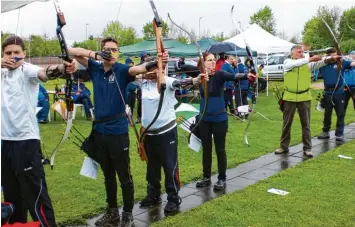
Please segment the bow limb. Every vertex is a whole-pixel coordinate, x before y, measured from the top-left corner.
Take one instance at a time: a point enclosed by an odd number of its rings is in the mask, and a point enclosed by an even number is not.
[[[162,54],[165,52],[163,43],[162,34],[162,29],[163,25],[161,21],[154,3],[153,0],[149,0],[152,9],[154,14],[153,27],[154,33],[155,31],[156,41],[156,47],[158,58],[158,80],[157,87],[159,94],[160,92],[160,97],[158,107],[155,115],[152,121],[141,133],[141,135],[139,139],[139,143],[142,144],[145,136],[147,132],[156,121],[160,115],[163,104],[164,97],[166,88],[165,74],[164,72],[162,58]]]
[[[54,166],[54,160],[60,146],[68,137],[70,130],[72,126],[72,117],[74,104],[71,95],[73,77],[72,73],[69,78],[66,78],[66,82],[65,97],[67,111],[66,122],[67,123],[65,132],[61,140],[51,154],[50,163],[52,170]],[[59,4],[58,0],[53,0],[54,5],[57,13],[57,22],[56,33],[60,46],[62,55],[59,57],[68,62],[72,62],[73,60],[69,55],[66,42],[63,34],[62,29],[66,24],[65,18],[59,6]]]
[[[327,29],[331,36],[333,40],[334,47],[336,50],[338,55],[340,56],[342,55],[339,45],[339,43],[334,33],[328,24],[322,16],[320,16],[321,19],[323,23]],[[340,59],[337,60],[338,71],[340,74],[342,67],[342,63]]]
[[[247,57],[250,63],[250,72],[255,75],[256,75],[256,71],[254,62],[252,57],[252,53],[251,49],[242,33],[243,33],[242,29],[240,27],[236,22],[234,19],[233,15],[234,9],[234,4],[231,9],[231,18],[233,23],[242,37],[244,41],[246,48]],[[248,138],[247,135],[249,128],[250,122],[251,122],[249,118],[247,126],[244,132],[244,137],[245,143],[249,146]],[[252,103],[252,107],[251,114],[252,112],[253,114],[256,101],[254,94],[253,93]]]
[[[200,66],[200,72],[202,73],[206,73],[204,64],[202,51],[200,46],[197,41],[196,37],[185,29],[180,26],[174,22],[171,18],[169,13],[168,12],[168,17],[172,23],[174,25],[183,31],[189,36],[191,41],[193,41],[194,44],[197,48],[199,52],[200,58],[199,56]],[[204,79],[202,79],[202,87],[204,91],[205,101],[203,111],[198,122],[197,122],[195,126],[190,132],[188,137],[188,141],[193,132],[197,127],[200,123],[205,115],[206,112],[208,107],[208,99],[209,101],[208,94],[208,82]]]

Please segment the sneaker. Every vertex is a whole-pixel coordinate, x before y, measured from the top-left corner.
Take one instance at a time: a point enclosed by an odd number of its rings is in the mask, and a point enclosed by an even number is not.
[[[118,225],[120,221],[119,211],[118,208],[109,208],[103,216],[98,220],[95,223],[96,226],[118,226]]]
[[[211,184],[211,179],[209,178],[206,178],[202,179],[203,180],[197,182],[196,185],[197,188],[201,188],[210,186]]]
[[[218,180],[216,184],[214,186],[214,190],[218,191],[221,190],[225,189],[226,187],[226,180]]]
[[[141,119],[138,117],[135,123],[137,124],[141,123]]]
[[[329,132],[324,132],[316,138],[320,139],[329,139],[330,137]]]
[[[336,141],[343,141],[344,140],[343,136],[336,136]]]
[[[288,148],[287,150],[282,148],[277,148],[279,149],[276,149],[274,153],[277,154],[281,154],[289,152]]]
[[[135,225],[133,220],[133,216],[132,213],[127,212],[123,212],[122,214],[122,218],[120,223],[119,226],[120,227],[134,227]]]
[[[305,156],[310,157],[310,158],[314,156],[313,155],[311,151],[312,150],[307,150],[303,152]]]
[[[181,205],[182,200],[178,195],[174,195],[172,196],[168,196],[168,201],[164,209],[164,211],[168,213],[178,211],[179,207],[180,203]]]
[[[156,197],[154,198],[149,196],[145,196],[147,197],[145,198],[140,202],[140,206],[143,207],[147,207],[156,205],[160,204],[162,200],[161,199],[160,197]]]

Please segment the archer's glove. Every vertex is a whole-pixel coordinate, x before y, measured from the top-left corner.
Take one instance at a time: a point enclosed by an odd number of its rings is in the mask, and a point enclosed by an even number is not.
[[[101,51],[97,52],[95,52],[95,59],[98,60],[100,60],[96,57],[99,56],[104,60],[109,61],[112,57],[111,52]]]

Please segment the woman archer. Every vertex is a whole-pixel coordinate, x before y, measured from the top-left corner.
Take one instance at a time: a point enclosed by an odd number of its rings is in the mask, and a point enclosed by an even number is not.
[[[163,101],[161,111],[157,119],[145,133],[144,140],[144,148],[148,159],[147,166],[147,171],[146,178],[148,182],[147,189],[147,195],[140,203],[142,207],[156,205],[161,203],[161,183],[161,167],[163,167],[165,175],[165,185],[168,201],[164,209],[165,212],[170,212],[177,211],[181,202],[181,199],[178,194],[180,188],[177,147],[178,147],[176,116],[174,107],[177,103],[175,96],[175,91],[186,87],[200,84],[203,74],[195,78],[190,78],[179,80],[166,76],[165,75],[166,87]],[[156,114],[158,108],[160,97],[157,87],[157,71],[144,75],[144,79],[139,81],[138,79],[133,83],[141,83],[142,97],[142,127],[145,128],[151,123]]]
[[[203,179],[196,183],[197,188],[207,187],[211,185],[212,146],[212,134],[214,140],[217,157],[218,169],[219,174],[217,183],[214,186],[214,190],[223,190],[226,186],[226,176],[227,160],[225,148],[226,134],[228,130],[228,120],[227,113],[225,109],[224,92],[224,82],[229,81],[250,80],[256,77],[252,74],[247,72],[243,73],[231,73],[224,71],[215,71],[216,61],[215,56],[211,53],[207,52],[203,54],[203,61],[200,60],[198,66],[200,69],[203,63],[206,73],[198,75],[201,77],[209,77],[208,88],[208,102],[207,109],[197,129],[202,143],[203,151],[203,158],[202,162],[203,166]],[[201,114],[205,105],[205,91],[200,89],[201,97],[200,110]]]

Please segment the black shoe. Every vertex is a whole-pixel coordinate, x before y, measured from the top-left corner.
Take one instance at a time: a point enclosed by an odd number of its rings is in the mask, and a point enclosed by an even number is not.
[[[343,141],[344,139],[344,137],[342,136],[336,136],[336,141]]]
[[[316,138],[320,139],[329,139],[330,137],[329,132],[324,132]]]
[[[155,198],[148,196],[147,197],[143,199],[140,203],[140,206],[143,207],[147,207],[156,205],[160,204],[162,200],[161,199],[160,197],[155,197]]]
[[[141,119],[138,117],[135,123],[137,124],[141,123]]]
[[[173,212],[178,211],[179,207],[180,203],[181,205],[182,200],[178,195],[174,195],[172,196],[168,196],[168,202],[165,207],[164,210],[164,211],[170,213],[168,212]]]
[[[95,225],[98,226],[118,226],[118,225],[120,221],[119,211],[118,208],[109,208],[103,216],[95,222]]]
[[[211,179],[209,178],[206,178],[202,179],[203,180],[197,182],[196,185],[197,188],[201,188],[210,186],[211,184]]]
[[[217,190],[222,190],[226,188],[226,180],[218,180],[216,184],[214,186],[214,190],[219,191]]]
[[[47,124],[49,122],[46,120],[40,120],[39,123],[42,124]]]
[[[119,226],[120,227],[134,227],[135,225],[133,220],[133,216],[132,213],[127,212],[123,212],[122,214],[122,218],[120,223]]]

